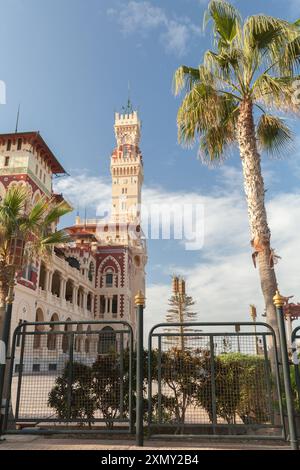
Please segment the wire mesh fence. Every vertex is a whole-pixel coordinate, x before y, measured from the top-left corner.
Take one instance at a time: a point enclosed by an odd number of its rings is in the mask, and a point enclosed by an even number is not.
[[[298,413],[300,412],[300,325],[293,330],[291,341],[292,341],[292,354],[293,366],[294,376],[295,380],[292,381],[293,386],[293,390],[295,402],[295,408]]]
[[[280,385],[275,339],[273,332],[264,324],[254,333],[249,324],[193,324],[194,332],[189,332],[187,324],[184,332],[179,324],[155,326],[149,337],[148,389],[148,426],[151,434],[163,433],[170,434],[245,435],[254,437],[273,436],[282,437],[284,432]]]
[[[125,322],[114,321],[108,327],[105,322],[25,323],[19,326],[14,333],[9,377],[10,387],[10,408],[7,404],[5,424],[8,429],[13,426],[17,428],[32,427],[42,429],[56,428],[73,430],[122,431],[132,431],[132,352],[133,342],[131,326]]]

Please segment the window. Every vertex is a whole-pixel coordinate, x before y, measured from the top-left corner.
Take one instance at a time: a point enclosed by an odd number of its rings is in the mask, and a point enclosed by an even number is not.
[[[11,149],[11,141],[12,140],[8,139],[7,144],[7,151],[10,151]]]
[[[40,372],[40,364],[33,364],[32,371],[33,372]]]
[[[55,363],[50,363],[48,367],[48,370],[51,371],[56,371],[57,369],[57,364]]]
[[[15,373],[19,373],[20,369],[20,364],[16,364],[15,367]]]
[[[39,174],[41,180],[42,178],[42,169],[40,169],[40,176]]]
[[[107,273],[105,277],[106,281],[106,287],[112,287],[113,285],[113,274],[111,273]]]
[[[9,166],[10,157],[8,156],[6,156],[5,159],[4,166],[7,167]]]
[[[110,327],[104,327],[99,334],[98,349],[98,353],[102,354],[106,354],[114,352],[116,349],[116,334],[112,328]]]
[[[17,142],[17,149],[18,151],[22,149],[22,140],[20,137]]]
[[[38,164],[36,164],[35,172],[37,176],[38,173]]]
[[[118,312],[118,297],[117,295],[113,295],[112,304],[112,313],[114,317],[116,317]]]
[[[44,173],[43,178],[43,183],[45,184],[46,179],[46,175]]]
[[[22,273],[22,278],[27,280],[31,282],[32,282],[32,277],[33,271],[34,273],[33,266],[30,264],[28,264],[24,269]]]
[[[88,278],[91,283],[93,280],[95,267],[94,269],[94,264],[92,261],[89,266],[88,274]]]
[[[104,316],[105,310],[105,297],[104,295],[100,295],[100,315],[103,316]]]

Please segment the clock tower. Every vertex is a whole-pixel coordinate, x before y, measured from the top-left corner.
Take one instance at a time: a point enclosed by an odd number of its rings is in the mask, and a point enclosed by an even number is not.
[[[143,164],[142,155],[139,147],[141,128],[141,123],[139,119],[137,111],[133,111],[129,105],[126,114],[115,113],[115,123],[114,127],[117,146],[114,150],[111,157],[112,193],[112,222],[123,223],[140,222],[141,191],[143,182]]]

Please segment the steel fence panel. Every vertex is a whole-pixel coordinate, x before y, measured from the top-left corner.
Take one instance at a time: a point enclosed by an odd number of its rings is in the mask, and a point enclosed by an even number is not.
[[[236,332],[236,323],[173,323],[155,325],[149,334],[148,379],[148,428],[151,435],[156,434],[226,436],[247,436],[247,438],[284,438],[285,434],[277,352],[275,334],[268,324],[256,323],[257,332],[253,332],[253,323],[238,323],[240,331]],[[187,330],[180,334],[180,326],[184,326]],[[188,331],[191,326],[194,331]]]
[[[9,374],[10,394],[5,413],[5,427],[8,432],[15,432],[24,428],[30,429],[35,432],[54,431],[66,431],[129,432],[133,430],[132,415],[132,360],[133,338],[132,328],[127,322],[116,320],[108,323],[104,321],[80,322],[45,322],[23,323],[16,328],[12,342],[12,357]]]

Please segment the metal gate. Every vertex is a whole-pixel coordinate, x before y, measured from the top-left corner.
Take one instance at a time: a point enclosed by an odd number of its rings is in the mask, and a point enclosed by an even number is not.
[[[166,323],[154,326],[149,334],[148,355],[148,429],[150,435],[198,435],[208,437],[240,437],[265,439],[276,438],[281,439],[286,437],[284,423],[275,333],[269,325],[262,323],[256,323],[256,329],[249,323]]]
[[[295,382],[295,403],[297,411],[300,412],[300,379],[299,348],[299,344],[297,345],[297,341],[299,343],[300,337],[300,326],[299,326],[294,329],[294,330],[292,334],[292,342],[293,362],[294,366]]]
[[[133,432],[132,407],[132,365],[133,335],[131,326],[126,321],[94,321],[71,322],[46,322],[23,323],[17,327],[13,336],[11,361],[9,371],[9,399],[6,406],[4,423],[6,432],[106,432]]]

